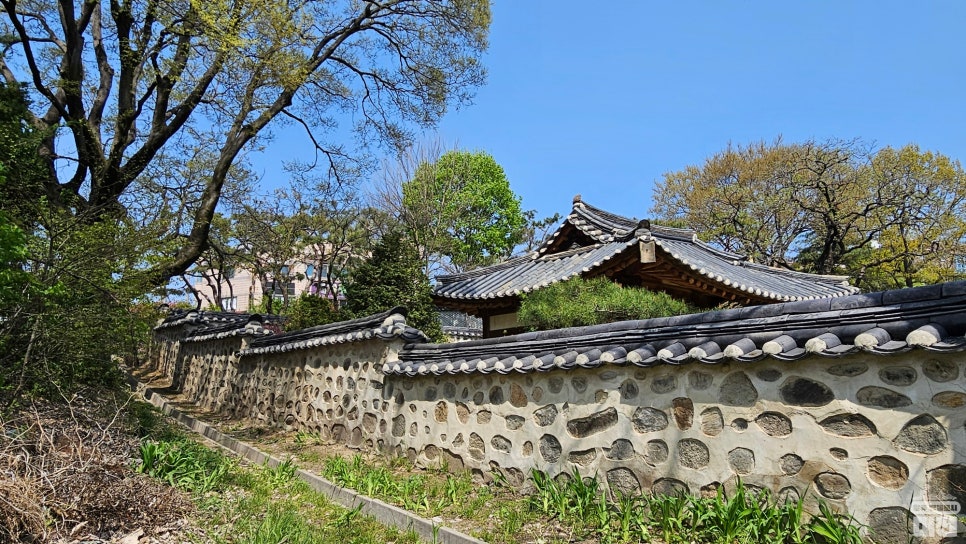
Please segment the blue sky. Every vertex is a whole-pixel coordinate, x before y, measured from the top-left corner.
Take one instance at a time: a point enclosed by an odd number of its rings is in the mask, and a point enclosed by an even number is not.
[[[569,211],[572,197],[578,192],[590,203],[627,216],[647,217],[654,183],[666,172],[699,163],[731,142],[741,144],[782,136],[787,143],[812,138],[861,138],[880,147],[915,143],[958,159],[966,159],[966,2],[828,1],[798,2],[730,1],[586,3],[573,0],[494,0],[488,65],[488,84],[477,92],[474,104],[449,114],[436,132],[443,142],[466,149],[487,151],[504,167],[514,191],[522,197],[524,208],[537,210],[541,216]],[[282,155],[271,148],[261,162],[266,178],[280,176]]]

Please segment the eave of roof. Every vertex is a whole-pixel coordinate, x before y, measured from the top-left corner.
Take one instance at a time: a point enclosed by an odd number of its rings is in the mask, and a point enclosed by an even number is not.
[[[563,225],[535,252],[492,266],[461,274],[439,276],[433,295],[441,305],[448,301],[488,301],[518,296],[597,269],[638,242],[654,242],[674,264],[703,278],[705,282],[716,285],[721,291],[737,293],[757,301],[790,301],[851,295],[859,292],[858,288],[848,285],[847,276],[832,276],[809,274],[752,263],[745,256],[717,249],[699,240],[693,230],[664,227],[610,213],[582,202],[579,197],[575,197],[573,210]],[[575,228],[596,241],[595,245],[557,252],[549,252],[569,228]]]
[[[431,374],[532,372],[582,367],[591,368],[609,364],[647,366],[696,362],[714,364],[732,361],[755,361],[769,357],[790,362],[810,355],[833,357],[859,352],[888,355],[918,349],[942,352],[966,350],[966,280],[931,286],[841,297],[791,302],[690,315],[530,333],[461,343],[408,345],[400,354],[399,361],[383,366],[384,373],[414,376]]]

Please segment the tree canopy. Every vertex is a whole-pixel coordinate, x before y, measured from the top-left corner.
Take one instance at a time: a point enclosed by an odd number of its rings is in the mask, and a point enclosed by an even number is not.
[[[696,229],[701,237],[725,249],[747,254],[757,262],[815,273],[850,275],[854,284],[866,290],[904,287],[950,280],[962,276],[966,251],[966,174],[958,162],[937,152],[920,150],[916,145],[872,150],[859,141],[812,141],[788,145],[779,140],[770,145],[762,142],[746,146],[731,146],[706,160],[704,164],[668,174],[657,184],[652,212],[661,220],[685,224]]]
[[[162,221],[148,275],[156,286],[184,272],[203,252],[222,191],[247,151],[283,119],[304,128],[331,175],[337,178],[358,169],[363,157],[348,142],[343,120],[351,118],[361,145],[377,142],[398,150],[409,137],[409,126],[433,126],[451,105],[465,102],[485,77],[480,58],[487,45],[490,12],[487,0],[390,0],[378,3],[341,0],[291,0],[183,2],[176,0],[66,0],[55,3],[38,0],[0,0],[5,13],[0,32],[4,36],[0,72],[10,88],[28,84],[34,102],[26,121],[44,135],[38,152],[46,166],[42,184],[27,195],[32,199],[46,198],[50,205],[88,221],[138,212],[141,220]]]
[[[355,317],[361,317],[385,311],[397,306],[405,306],[408,311],[407,322],[412,326],[421,330],[433,341],[443,341],[443,336],[438,314],[432,301],[430,281],[423,270],[422,262],[414,245],[400,231],[393,231],[381,238],[373,249],[370,258],[352,272],[346,288],[347,312]]]
[[[445,261],[457,270],[482,266],[511,255],[515,247],[523,241],[527,219],[520,205],[520,199],[513,192],[502,168],[488,153],[453,150],[445,153],[436,160],[419,164],[411,179],[402,184],[402,218],[415,242],[429,261]]]

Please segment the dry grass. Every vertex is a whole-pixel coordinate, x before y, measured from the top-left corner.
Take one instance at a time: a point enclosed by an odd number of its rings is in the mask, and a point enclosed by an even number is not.
[[[151,478],[134,472],[131,467],[140,441],[131,431],[125,402],[106,409],[102,394],[96,403],[91,396],[76,395],[65,404],[37,403],[0,419],[0,515],[0,542],[44,542],[106,539],[140,529],[147,534],[186,516],[193,509],[190,500],[181,493]]]

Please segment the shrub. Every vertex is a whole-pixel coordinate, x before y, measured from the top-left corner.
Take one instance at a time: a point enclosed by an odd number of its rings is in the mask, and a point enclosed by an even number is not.
[[[520,322],[534,330],[541,330],[598,324],[618,321],[644,319],[693,313],[700,310],[692,305],[663,293],[642,288],[622,287],[606,278],[601,277],[586,279],[575,277],[529,294],[524,295],[519,313]]]
[[[303,294],[290,304],[284,313],[286,317],[285,327],[286,331],[293,331],[336,322],[345,319],[328,299],[313,294]]]

